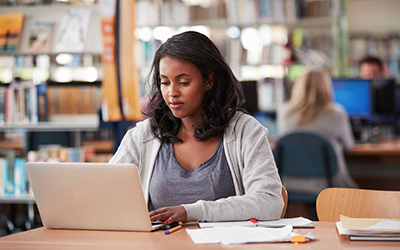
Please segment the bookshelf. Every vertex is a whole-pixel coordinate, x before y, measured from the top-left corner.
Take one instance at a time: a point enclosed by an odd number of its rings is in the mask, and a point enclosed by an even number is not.
[[[101,105],[101,87],[103,78],[101,33],[99,8],[96,1],[74,4],[64,4],[57,1],[35,1],[35,3],[52,2],[52,4],[14,5],[24,1],[9,1],[0,1],[0,26],[3,26],[1,16],[12,13],[21,13],[23,17],[23,24],[18,34],[16,50],[10,46],[0,43],[0,163],[1,172],[0,204],[9,204],[12,217],[16,212],[16,207],[23,203],[27,211],[28,218],[22,228],[28,229],[33,225],[35,200],[28,187],[27,177],[18,182],[21,186],[25,181],[25,189],[17,192],[17,174],[11,172],[7,178],[15,180],[15,192],[6,191],[3,171],[6,167],[11,171],[21,171],[15,169],[23,169],[26,159],[35,154],[29,146],[40,134],[63,145],[66,140],[73,148],[46,148],[38,151],[38,158],[46,157],[51,160],[77,160],[108,161],[113,148],[110,144],[110,136],[96,138],[101,132],[98,111]],[[86,34],[78,49],[66,47],[67,39],[61,39],[66,26],[64,20],[67,13],[72,9],[88,13],[82,23],[86,23]],[[104,139],[106,143],[98,151],[94,146],[102,142],[94,139]],[[67,26],[73,26],[73,20],[69,19]],[[15,98],[10,101],[10,97],[5,93],[11,93]],[[7,223],[11,225],[16,221],[11,218]],[[41,95],[48,103],[42,104]],[[8,231],[12,232],[13,226],[8,226]],[[95,157],[96,152],[101,153],[100,157]],[[46,41],[46,46],[38,42]],[[6,112],[6,107],[14,107]],[[38,34],[38,29],[45,30]]]
[[[189,0],[179,1],[151,1],[137,0],[136,23],[137,48],[136,59],[139,65],[142,87],[143,91],[154,54],[163,41],[174,34],[190,29],[199,31],[208,35],[217,46],[230,65],[236,76],[242,81],[259,81],[257,85],[266,84],[262,79],[274,77],[274,81],[269,81],[273,88],[262,88],[264,93],[259,94],[259,98],[267,98],[276,97],[274,102],[264,113],[273,117],[276,109],[286,98],[283,84],[287,81],[289,69],[292,65],[316,65],[326,68],[331,71],[332,75],[342,77],[348,75],[347,34],[347,25],[344,13],[344,0],[320,0],[316,1],[298,0],[262,0],[258,1],[236,0],[229,0],[207,1],[206,6],[191,5]]]
[[[15,89],[15,95],[27,100],[26,92],[33,92],[32,97],[39,91],[39,86],[44,85],[44,97],[48,101],[44,116],[32,119],[13,117],[9,120],[0,118],[0,130],[23,129],[27,131],[62,131],[95,129],[99,121],[88,123],[82,114],[97,116],[97,111],[100,106],[101,97],[100,88],[103,76],[101,58],[102,51],[101,36],[99,9],[97,4],[93,1],[87,1],[76,4],[67,4],[56,1],[36,1],[34,5],[17,5],[13,2],[2,1],[2,5],[0,9],[0,15],[11,13],[22,13],[24,17],[24,22],[20,33],[18,50],[12,51],[0,51],[0,88],[4,90],[0,100],[5,99],[5,89]],[[83,42],[84,49],[80,51],[66,50],[59,46],[62,33],[64,29],[64,18],[71,9],[77,9],[89,13],[86,19],[82,19],[88,26],[85,38]],[[38,23],[50,23],[50,47],[33,50],[32,46],[33,32]],[[53,121],[53,115],[69,115],[69,120],[76,120],[74,124],[70,122],[63,125]],[[23,102],[25,109],[30,108],[35,109],[34,101],[41,102],[37,100],[30,100],[32,105]],[[19,85],[27,85],[22,87],[14,85],[15,79],[19,79]],[[15,103],[17,111],[24,108]],[[87,103],[95,103],[95,104],[86,109]],[[71,26],[74,21],[67,19]]]
[[[18,196],[10,195],[6,195],[0,196],[0,204],[36,204],[34,196],[31,194],[26,194],[24,195]]]
[[[373,56],[378,58],[382,60],[383,64],[384,76],[387,77],[392,77],[400,81],[400,70],[399,66],[400,60],[400,33],[392,32],[388,34],[378,34],[380,35],[369,33],[352,33],[350,37],[350,64],[350,72],[351,76],[355,77],[359,75],[359,61],[368,56]]]
[[[79,132],[82,131],[97,131],[99,126],[99,117],[95,114],[90,115],[56,115],[52,116],[50,121],[46,122],[39,122],[35,124],[22,124],[4,125],[0,126],[0,131],[21,130],[28,132],[38,132],[61,131]]]

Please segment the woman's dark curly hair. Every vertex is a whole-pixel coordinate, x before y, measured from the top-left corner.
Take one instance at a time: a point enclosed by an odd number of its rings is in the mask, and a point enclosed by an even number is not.
[[[212,75],[214,84],[210,90],[205,92],[202,103],[203,113],[203,125],[194,127],[194,135],[198,140],[203,141],[221,134],[228,125],[230,120],[240,108],[244,101],[243,91],[239,81],[234,75],[231,69],[217,48],[207,36],[197,32],[190,31],[175,35],[167,40],[157,51],[154,58],[148,80],[150,87],[150,99],[146,115],[150,117],[150,121],[152,133],[159,141],[172,143],[182,141],[177,136],[179,130],[181,126],[181,120],[175,117],[163,99],[161,92],[161,85],[159,64],[161,59],[165,57],[187,61],[193,64],[199,69],[204,82]]]

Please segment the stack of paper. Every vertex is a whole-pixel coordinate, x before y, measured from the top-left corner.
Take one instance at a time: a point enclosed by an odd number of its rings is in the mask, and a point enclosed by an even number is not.
[[[396,219],[376,219],[356,218],[352,218],[340,215],[340,221],[336,223],[337,228],[340,235],[349,235],[351,240],[381,240],[396,241],[400,241],[400,220]]]
[[[288,225],[293,227],[294,228],[313,228],[312,221],[306,218],[300,217],[296,217],[298,218],[289,218],[277,220],[269,221],[259,221],[259,226],[264,227],[274,228],[278,228],[288,226]],[[225,227],[242,226],[251,227],[255,227],[256,225],[249,221],[234,221],[232,222],[199,222],[197,223],[200,228],[206,228]]]
[[[232,227],[219,227],[199,229],[186,229],[187,233],[191,236],[192,239],[195,244],[204,244],[213,243],[232,244],[253,243],[272,242],[292,242],[293,236],[298,236],[298,234],[292,232],[292,226],[286,226],[282,228],[249,227],[237,226]],[[314,239],[312,236],[308,235],[304,237],[306,241]]]

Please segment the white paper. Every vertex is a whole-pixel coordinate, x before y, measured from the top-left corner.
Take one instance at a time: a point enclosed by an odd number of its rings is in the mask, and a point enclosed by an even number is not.
[[[382,220],[382,221],[374,225],[367,228],[365,229],[371,229],[388,230],[400,230],[400,222],[391,220]]]
[[[296,218],[287,218],[278,220],[270,221],[264,221],[260,222],[261,225],[266,226],[271,226],[290,225],[294,227],[297,226],[303,226],[312,223],[312,221],[306,218],[302,217],[298,217]]]
[[[292,233],[292,226],[286,226],[282,228],[247,227],[236,226],[234,227],[217,227],[213,228],[193,229],[186,229],[187,233],[190,235],[192,239],[195,244],[206,244],[213,243],[232,244],[236,244],[256,242],[280,242],[278,241],[288,240],[288,238]]]
[[[235,221],[231,222],[199,222],[198,224],[200,228],[206,228],[223,227],[227,227],[244,226],[254,226],[254,224],[252,222],[248,221]]]
[[[312,221],[306,218],[300,217],[296,217],[298,218],[289,218],[277,220],[269,221],[259,221],[259,223],[263,226],[284,226],[289,225],[295,227],[308,225],[312,223]],[[253,227],[255,226],[252,222],[248,221],[234,221],[232,222],[202,222],[198,223],[200,228],[204,228],[223,227],[244,226]]]
[[[337,224],[336,225],[339,235],[348,235],[348,233],[344,229],[341,222],[339,221],[335,223]]]

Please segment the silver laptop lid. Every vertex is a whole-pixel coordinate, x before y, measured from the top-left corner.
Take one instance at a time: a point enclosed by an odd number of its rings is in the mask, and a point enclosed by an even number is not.
[[[114,230],[151,231],[152,227],[143,194],[138,173],[136,166],[128,164],[84,163],[27,163],[26,168],[44,226],[48,228],[73,229]]]

